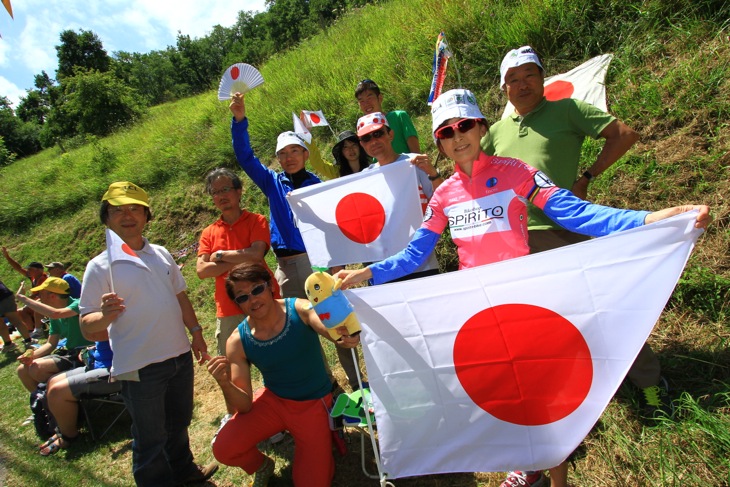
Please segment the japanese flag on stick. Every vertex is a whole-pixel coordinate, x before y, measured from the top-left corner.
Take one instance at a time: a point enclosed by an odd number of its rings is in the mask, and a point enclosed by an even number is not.
[[[302,136],[302,137],[307,143],[311,143],[312,139],[312,134],[308,129],[296,115],[293,111],[292,113],[293,121],[293,131],[298,134]]]
[[[547,100],[553,101],[565,98],[577,99],[593,105],[602,110],[607,111],[604,81],[608,67],[612,59],[612,54],[603,54],[589,60],[577,67],[565,73],[546,78],[544,84],[544,94]],[[514,110],[513,105],[508,102],[503,113],[502,118],[509,116]]]
[[[406,247],[412,235],[422,222],[423,215],[421,210],[415,166],[406,160],[292,191],[288,198],[305,245],[311,264],[316,267],[328,267],[353,263],[379,261],[398,252]]]
[[[149,270],[147,266],[137,254],[134,250],[129,247],[115,232],[108,228],[106,230],[106,239],[108,256],[108,260],[110,265],[110,270],[112,264],[122,261],[128,261],[142,268]]]
[[[310,128],[317,126],[327,126],[329,125],[322,111],[309,111],[303,110],[300,116],[306,126]]]
[[[363,328],[363,348],[373,397],[384,470],[390,478],[449,472],[540,470],[559,465],[578,445],[593,426],[616,391],[660,315],[682,271],[701,230],[694,229],[695,211],[644,227],[539,254],[427,278],[346,291]]]

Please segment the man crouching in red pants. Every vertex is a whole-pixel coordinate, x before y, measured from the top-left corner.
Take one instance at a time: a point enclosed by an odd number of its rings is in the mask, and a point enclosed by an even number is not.
[[[254,486],[265,486],[274,472],[274,461],[259,451],[256,444],[281,431],[288,430],[294,439],[293,484],[299,487],[324,487],[330,485],[334,474],[334,460],[332,454],[332,437],[329,426],[328,411],[332,404],[331,383],[327,375],[319,344],[319,335],[330,339],[328,332],[306,300],[297,298],[275,299],[271,291],[270,274],[262,264],[247,262],[233,268],[226,279],[226,292],[240,307],[247,317],[227,340],[225,357],[219,356],[210,360],[208,370],[222,389],[227,406],[236,413],[220,430],[213,442],[213,452],[217,460],[223,464],[240,467],[249,474],[255,474]],[[263,376],[265,387],[253,395],[250,364],[256,365]],[[342,335],[336,346],[354,348],[359,342],[359,336]]]

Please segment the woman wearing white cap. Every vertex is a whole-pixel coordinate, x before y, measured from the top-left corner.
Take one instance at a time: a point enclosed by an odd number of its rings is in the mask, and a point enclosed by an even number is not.
[[[455,173],[437,188],[428,205],[423,224],[415,234],[406,249],[387,259],[362,269],[341,271],[335,276],[343,279],[343,289],[370,278],[377,284],[393,280],[411,272],[420,265],[435,247],[442,232],[449,226],[451,236],[458,249],[460,268],[467,268],[527,255],[529,251],[527,240],[527,201],[531,202],[542,209],[552,219],[568,230],[597,237],[643,225],[694,209],[699,210],[695,227],[704,229],[712,220],[707,206],[680,206],[653,212],[615,209],[589,203],[574,196],[570,191],[556,187],[545,174],[516,159],[485,155],[480,148],[480,138],[487,133],[487,121],[478,108],[475,96],[468,90],[456,89],[442,94],[432,105],[432,133],[440,152],[455,162]],[[565,463],[550,470],[552,487],[567,485],[567,467]]]

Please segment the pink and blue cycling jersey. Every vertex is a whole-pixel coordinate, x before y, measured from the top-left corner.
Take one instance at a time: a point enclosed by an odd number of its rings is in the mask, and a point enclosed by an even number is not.
[[[454,174],[437,188],[429,203],[423,222],[406,249],[387,259],[369,266],[376,284],[390,281],[406,274],[433,250],[440,235],[448,225],[452,238],[458,249],[460,268],[469,268],[522,256],[528,254],[527,201],[542,209],[552,220],[571,231],[592,236],[601,236],[643,225],[647,212],[615,209],[589,203],[576,197],[567,190],[556,187],[545,174],[517,159],[492,156],[482,153],[473,165],[471,178],[456,166]]]

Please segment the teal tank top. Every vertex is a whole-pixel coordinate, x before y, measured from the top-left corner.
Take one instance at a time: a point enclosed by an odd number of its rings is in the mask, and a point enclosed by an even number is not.
[[[252,337],[247,317],[238,327],[244,351],[248,360],[260,370],[264,380],[264,385],[279,397],[292,400],[308,400],[322,398],[331,391],[332,386],[326,372],[320,348],[319,335],[302,321],[295,309],[295,298],[286,298],[285,302],[286,306],[286,318],[284,327],[280,334],[268,340],[259,340]]]

